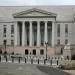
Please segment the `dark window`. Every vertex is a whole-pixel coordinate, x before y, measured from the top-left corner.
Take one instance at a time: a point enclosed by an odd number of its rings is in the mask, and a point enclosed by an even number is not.
[[[63,48],[61,48],[61,54],[63,54]]]
[[[36,55],[36,50],[34,48],[33,53],[33,55]]]
[[[43,55],[44,54],[44,50],[42,48],[40,51],[40,55]]]
[[[4,40],[3,43],[5,46],[7,44],[7,40]]]
[[[11,40],[11,44],[13,47],[14,43],[14,40]]]
[[[68,24],[65,24],[65,37],[68,37]]]
[[[58,24],[57,27],[57,36],[60,37],[60,24]]]
[[[11,34],[14,34],[14,25],[11,25]]]
[[[3,33],[6,33],[6,25],[4,25],[4,29]]]
[[[26,48],[25,53],[25,55],[28,55],[28,50]]]

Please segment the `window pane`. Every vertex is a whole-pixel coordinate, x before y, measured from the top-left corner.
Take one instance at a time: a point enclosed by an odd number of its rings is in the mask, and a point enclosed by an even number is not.
[[[4,40],[3,43],[5,46],[7,44],[7,40]]]
[[[42,48],[40,51],[40,55],[43,55],[44,54],[44,50]]]
[[[14,40],[11,40],[11,44],[13,47],[14,43]]]
[[[34,48],[33,53],[33,55],[36,55],[36,50]]]
[[[26,48],[25,53],[25,55],[28,55],[28,50]]]
[[[15,33],[14,32],[14,25],[11,25],[11,34]]]
[[[68,24],[65,24],[65,37],[68,37]]]
[[[57,27],[57,36],[60,37],[60,24],[58,24]]]
[[[6,33],[6,25],[4,25],[3,33]]]

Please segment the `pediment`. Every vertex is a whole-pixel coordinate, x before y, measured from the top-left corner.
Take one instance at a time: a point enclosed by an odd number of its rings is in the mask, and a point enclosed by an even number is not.
[[[44,17],[42,16],[51,17],[56,17],[56,15],[57,14],[46,11],[34,8],[32,9],[31,9],[17,13],[16,12],[13,16],[15,17],[13,18],[26,17]]]

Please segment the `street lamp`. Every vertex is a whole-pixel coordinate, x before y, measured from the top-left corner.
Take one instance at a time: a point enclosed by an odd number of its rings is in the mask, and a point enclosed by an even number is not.
[[[12,55],[14,55],[14,43],[13,46],[13,50]]]
[[[6,41],[4,44],[5,50],[4,54],[7,54],[6,47]]]
[[[48,42],[45,42],[46,48],[46,61],[47,59],[47,48]]]

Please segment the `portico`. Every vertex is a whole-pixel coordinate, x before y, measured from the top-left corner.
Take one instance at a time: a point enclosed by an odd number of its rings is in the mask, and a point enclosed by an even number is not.
[[[53,29],[54,26],[52,21],[24,21],[22,22],[21,20],[19,23],[18,21],[16,25],[15,26],[15,32],[16,30],[15,35],[16,35],[15,38],[15,45],[24,46],[44,46],[44,43],[47,42],[48,42],[49,46],[53,46],[54,44],[54,27]]]
[[[50,46],[54,46],[54,27],[55,23],[54,25],[56,14],[52,13],[37,9],[33,8],[34,9],[29,10],[14,14],[14,18],[16,23],[15,24],[15,46],[19,45],[20,46],[31,46],[29,47],[34,46],[40,47],[38,46],[44,46],[46,41],[47,42],[48,42],[49,47]]]

